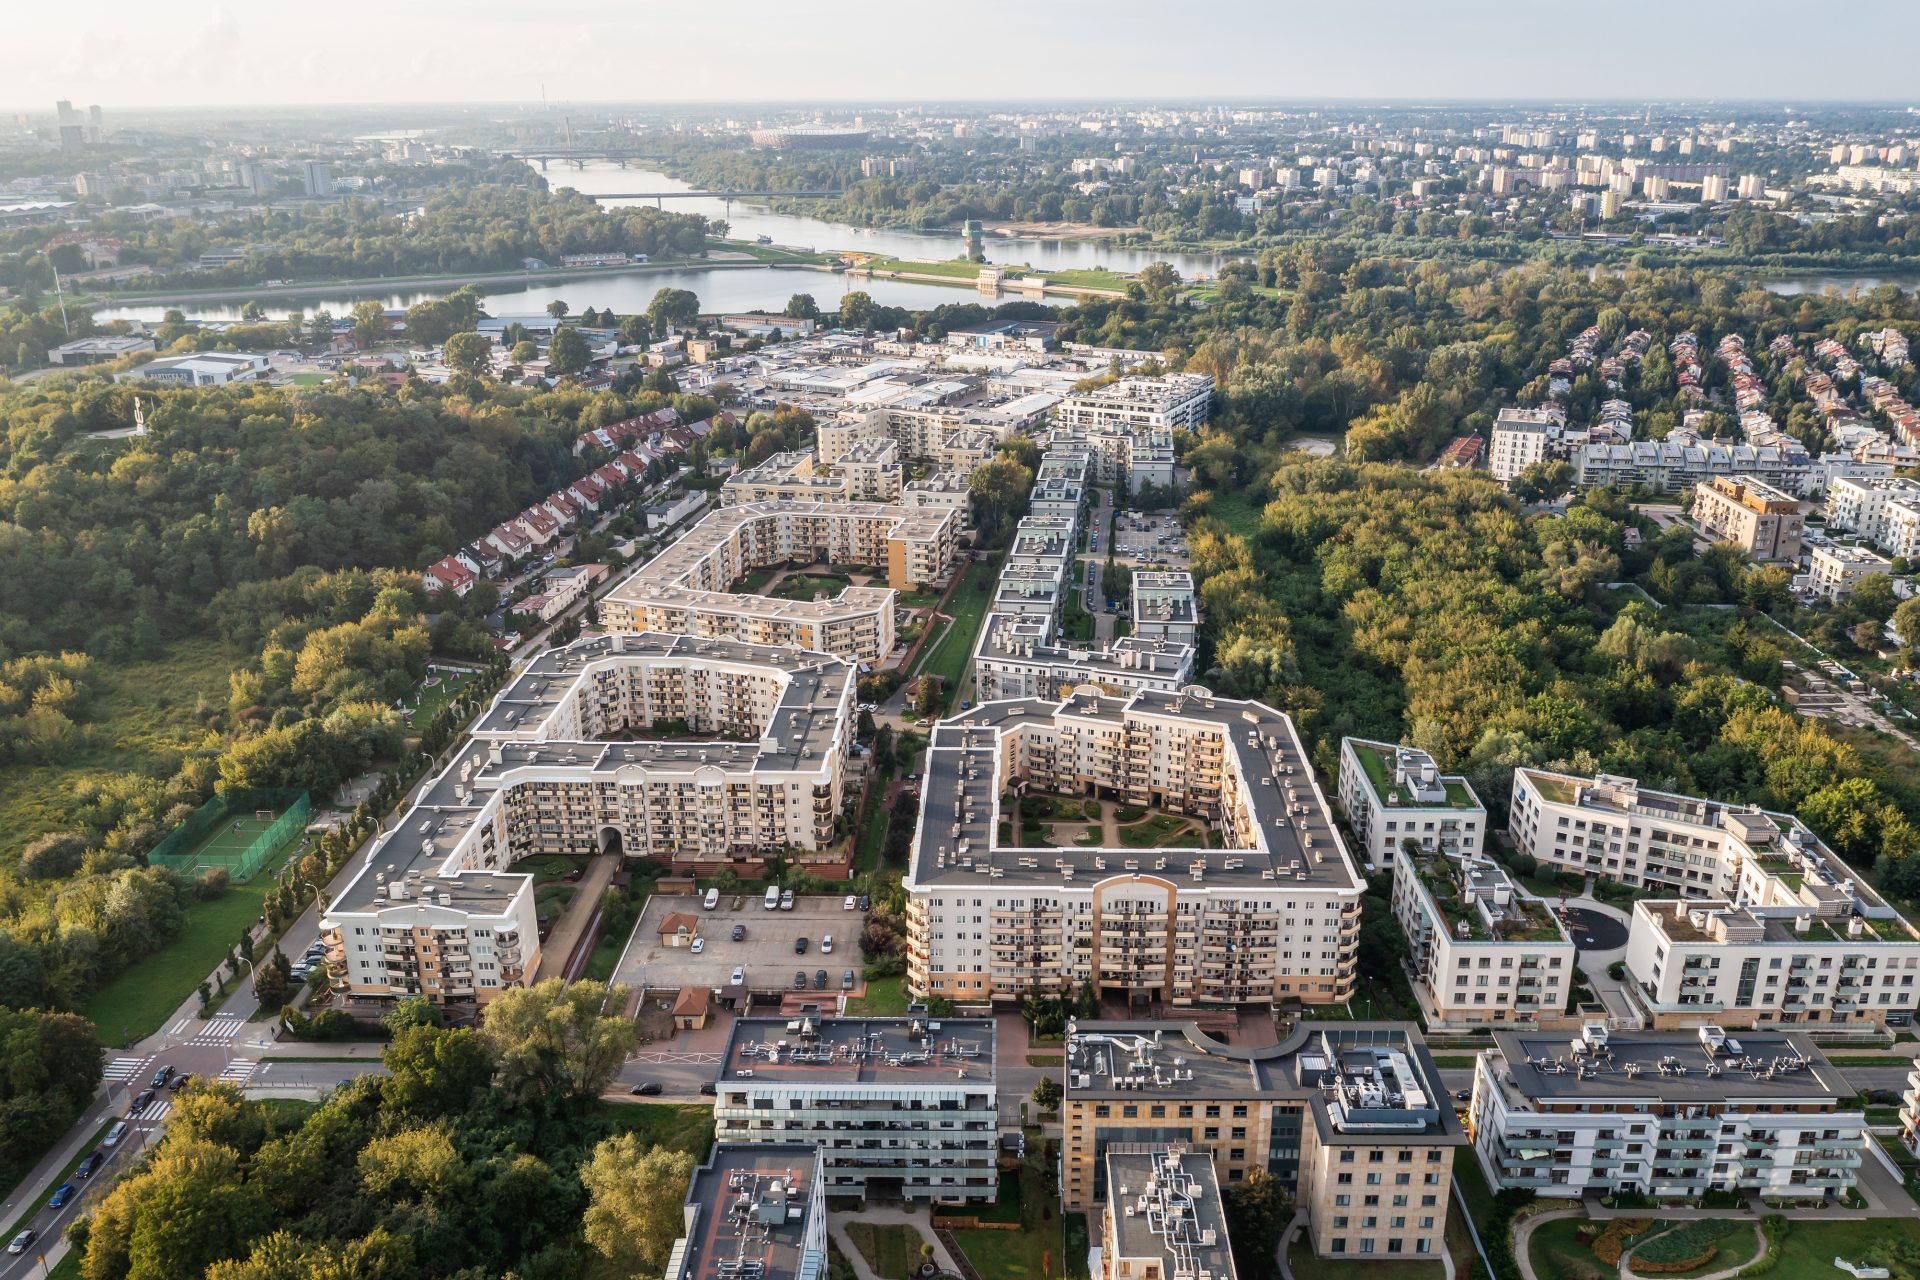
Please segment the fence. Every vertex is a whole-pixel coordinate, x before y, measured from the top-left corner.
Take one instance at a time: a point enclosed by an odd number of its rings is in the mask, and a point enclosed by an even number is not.
[[[307,792],[290,789],[241,789],[217,793],[158,843],[148,855],[149,865],[161,866],[185,877],[207,868],[224,868],[232,879],[243,882],[252,878],[273,854],[305,826],[312,810]],[[276,816],[266,821],[256,816],[261,810],[271,810]]]

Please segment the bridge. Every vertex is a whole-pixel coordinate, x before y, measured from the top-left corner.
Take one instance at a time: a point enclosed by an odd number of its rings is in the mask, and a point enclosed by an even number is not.
[[[561,148],[535,151],[509,151],[500,153],[502,159],[519,159],[537,164],[544,172],[552,161],[568,162],[582,169],[586,160],[609,160],[617,162],[624,168],[631,162],[653,163],[667,160],[666,156],[612,148]]]
[[[786,197],[836,197],[845,193],[840,190],[748,191],[744,190],[672,190],[664,191],[582,193],[586,198],[597,201],[614,200],[652,199],[658,202],[667,199],[690,199],[695,198],[716,199],[728,201],[770,199]]]

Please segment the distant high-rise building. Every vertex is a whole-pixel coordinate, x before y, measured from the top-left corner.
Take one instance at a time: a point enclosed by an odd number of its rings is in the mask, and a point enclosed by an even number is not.
[[[307,161],[304,166],[304,183],[307,194],[316,197],[325,197],[333,194],[334,187],[329,164],[317,161]]]
[[[262,196],[270,194],[273,189],[273,180],[266,167],[254,161],[244,161],[237,166],[236,173],[237,184],[244,187],[253,195]]]
[[[102,109],[97,103],[88,107],[88,141],[96,145],[102,141],[103,129],[103,120]]]
[[[1728,193],[1728,181],[1724,175],[1708,175],[1702,178],[1702,202],[1712,203],[1726,200]]]

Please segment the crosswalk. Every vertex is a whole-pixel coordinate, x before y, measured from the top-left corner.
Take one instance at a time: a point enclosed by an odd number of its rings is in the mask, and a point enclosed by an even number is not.
[[[136,1114],[129,1117],[143,1123],[154,1123],[164,1118],[170,1110],[172,1103],[170,1098],[161,1097],[154,1100]]]
[[[245,1027],[245,1020],[235,1014],[217,1014],[187,1042],[192,1045],[205,1047],[222,1045],[236,1038]]]
[[[125,1082],[133,1080],[143,1074],[154,1059],[151,1055],[146,1057],[116,1057],[108,1063],[103,1073],[104,1079],[111,1082]]]
[[[235,1058],[220,1072],[219,1080],[240,1087],[244,1087],[259,1067],[259,1063],[254,1060],[246,1058]]]

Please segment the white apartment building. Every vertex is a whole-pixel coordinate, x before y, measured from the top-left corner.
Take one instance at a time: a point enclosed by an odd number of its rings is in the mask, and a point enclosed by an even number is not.
[[[1132,630],[1134,635],[1191,646],[1196,643],[1199,626],[1194,583],[1190,572],[1161,570],[1153,571],[1135,570],[1132,575],[1131,600]]]
[[[1349,737],[1342,739],[1337,793],[1352,829],[1364,842],[1368,865],[1375,867],[1391,866],[1391,856],[1411,838],[1423,849],[1457,855],[1479,855],[1486,826],[1486,811],[1463,776],[1443,776],[1429,753],[1416,748]]]
[[[1831,530],[1853,533],[1885,549],[1888,538],[1888,509],[1894,502],[1902,500],[1920,500],[1920,481],[1909,477],[1882,475],[1878,476],[1842,476],[1833,478],[1826,489],[1827,524]]]
[[[1913,498],[1898,499],[1886,504],[1884,521],[1885,533],[1881,546],[1890,556],[1912,559],[1920,556],[1920,495]]]
[[[1125,485],[1128,494],[1138,494],[1145,484],[1167,489],[1173,485],[1175,451],[1171,431],[1157,428],[1108,428],[1056,427],[1048,438],[1049,451],[1086,455],[1091,466],[1087,479],[1094,484]]]
[[[988,703],[936,725],[927,760],[915,847],[908,874],[908,987],[917,996],[943,995],[961,1002],[1015,1001],[1030,993],[1071,993],[1087,982],[1106,994],[1175,1003],[1338,1003],[1353,992],[1362,881],[1353,867],[1289,718],[1261,703],[1221,699],[1191,685],[1177,693],[1144,690],[1123,701],[1082,690],[1059,702],[1028,698]],[[1175,845],[1149,848],[1023,847],[1011,843],[1012,813],[1002,813],[1002,796],[1044,793],[1159,809],[1212,829],[1210,842],[1194,831]]]
[[[1494,1047],[1478,1055],[1470,1114],[1475,1153],[1493,1188],[1528,1188],[1545,1198],[1634,1191],[1662,1201],[1695,1200],[1709,1192],[1756,1193],[1771,1200],[1816,1202],[1843,1195],[1854,1183],[1870,1137],[1863,1112],[1850,1106],[1855,1091],[1805,1036],[1774,1031],[1731,1035],[1711,1024],[1687,1032],[1619,1033],[1593,1022],[1575,1041],[1543,1032],[1495,1031]]]
[[[1642,789],[1631,779],[1599,774],[1590,780],[1525,769],[1516,771],[1509,831],[1517,846],[1546,866],[1669,891],[1674,897],[1636,902],[1627,947],[1628,992],[1657,1026],[1685,1025],[1707,1018],[1724,1025],[1867,1022],[1905,1026],[1920,1000],[1920,934],[1793,816]]]
[[[1576,958],[1575,947],[1551,908],[1518,888],[1500,866],[1484,858],[1436,853],[1410,854],[1401,848],[1390,855],[1394,873],[1392,900],[1394,914],[1410,943],[1410,978],[1430,1030],[1559,1019],[1564,1012]]]
[[[1195,429],[1208,421],[1213,383],[1211,376],[1197,373],[1175,373],[1156,377],[1126,377],[1100,387],[1066,397],[1053,408],[1053,421],[1056,427],[1075,428],[1090,432],[1105,431],[1131,435],[1147,429],[1169,433],[1176,428]]]
[[[1655,493],[1675,493],[1694,488],[1716,476],[1749,476],[1789,494],[1806,494],[1825,476],[1803,447],[1797,443],[1759,446],[1661,441],[1638,441],[1620,444],[1588,443],[1573,451],[1576,486],[1582,490],[1605,486],[1628,488],[1639,487]]]
[[[1811,550],[1809,584],[1815,593],[1833,601],[1844,599],[1864,578],[1891,573],[1891,562],[1887,557],[1865,548],[1822,543]]]
[[[979,702],[1032,698],[1054,700],[1069,696],[1076,687],[1092,686],[1116,698],[1147,689],[1172,693],[1191,682],[1194,651],[1191,645],[1134,636],[1121,637],[1105,648],[1093,642],[1067,643],[1057,639],[1052,615],[988,613],[976,643],[973,662],[974,698]]]
[[[714,1107],[716,1139],[722,1143],[815,1145],[822,1153],[827,1195],[956,1203],[991,1203],[998,1197],[998,1127],[994,1024],[990,1018],[850,1018],[803,1013],[796,1018],[742,1017],[734,1021],[722,1059]]]
[[[534,853],[587,855],[615,848],[709,876],[726,866],[757,876],[769,851],[784,851],[801,863],[828,855],[844,800],[843,770],[853,742],[855,668],[829,655],[669,634],[600,636],[544,652],[501,693],[473,728],[471,740],[368,854],[357,875],[330,904],[320,923],[334,990],[372,1000],[419,994],[437,1003],[486,1002],[503,987],[532,981],[541,956],[531,877],[504,870]],[[646,741],[644,731],[658,723],[682,725],[711,739]]]
[[[1556,407],[1533,409],[1503,408],[1498,414],[1493,428],[1489,461],[1489,475],[1503,483],[1509,482],[1528,466],[1555,456],[1564,431],[1564,412]]]

